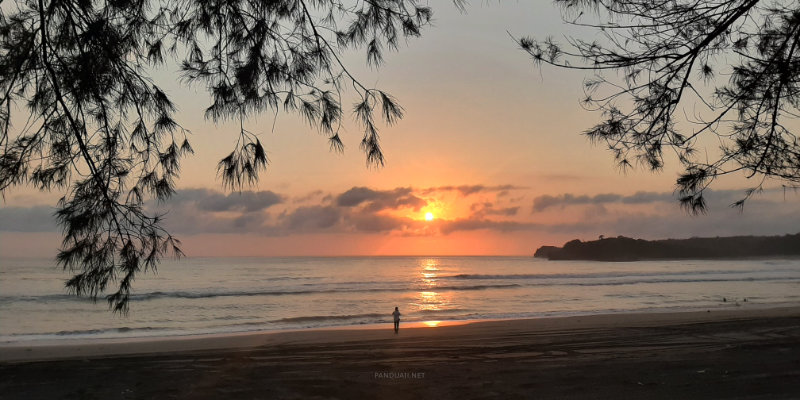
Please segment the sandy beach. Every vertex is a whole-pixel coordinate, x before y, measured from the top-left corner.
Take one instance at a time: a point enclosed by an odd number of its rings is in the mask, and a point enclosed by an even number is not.
[[[391,398],[697,398],[800,398],[800,307],[767,309],[738,309],[704,312],[618,314],[485,322],[433,327],[421,324],[416,327],[403,326],[396,336],[388,323],[385,329],[338,329],[149,340],[106,341],[45,346],[7,346],[0,348],[0,399],[142,399]]]

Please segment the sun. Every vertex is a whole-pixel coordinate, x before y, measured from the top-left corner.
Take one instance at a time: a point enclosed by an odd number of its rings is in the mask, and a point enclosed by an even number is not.
[[[425,216],[425,220],[428,221],[432,221],[434,218],[434,216],[432,212],[426,212]]]

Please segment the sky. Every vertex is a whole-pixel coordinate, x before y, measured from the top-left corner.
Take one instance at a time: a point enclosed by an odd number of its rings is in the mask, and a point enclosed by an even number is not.
[[[256,185],[241,192],[226,191],[216,176],[216,163],[234,148],[237,128],[231,124],[216,125],[201,118],[209,101],[202,88],[180,86],[174,67],[159,71],[154,76],[179,107],[178,121],[192,132],[190,139],[196,155],[184,160],[176,196],[158,209],[167,212],[165,226],[181,240],[188,256],[483,255],[530,255],[541,245],[560,245],[569,240],[621,235],[651,239],[704,236],[796,234],[800,226],[800,194],[772,182],[741,211],[729,207],[752,183],[739,176],[720,180],[708,194],[709,213],[694,217],[681,210],[672,189],[680,167],[672,158],[659,174],[641,170],[618,171],[608,150],[591,144],[581,133],[600,119],[598,114],[584,110],[579,104],[585,72],[534,67],[526,53],[518,49],[511,36],[591,35],[568,27],[552,2],[474,2],[462,14],[449,1],[433,2],[435,24],[387,57],[380,69],[368,68],[364,53],[348,52],[343,60],[360,80],[393,94],[405,109],[405,117],[392,127],[381,126],[381,141],[387,162],[382,168],[368,167],[358,147],[362,131],[347,112],[343,134],[344,154],[329,152],[327,139],[292,115],[258,115],[246,121],[247,129],[259,135],[271,163]],[[61,239],[52,217],[59,193],[42,193],[22,186],[6,192],[0,211],[0,256],[52,255]]]

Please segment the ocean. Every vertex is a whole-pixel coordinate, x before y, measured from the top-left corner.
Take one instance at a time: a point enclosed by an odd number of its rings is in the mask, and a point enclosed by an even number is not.
[[[136,281],[128,315],[112,314],[101,297],[97,302],[67,294],[63,285],[68,274],[56,268],[52,260],[20,259],[0,259],[0,344],[45,343],[77,339],[158,337],[383,324],[391,330],[391,312],[398,306],[404,322],[533,318],[609,313],[714,310],[737,307],[765,307],[800,304],[800,259],[693,260],[630,262],[552,261],[523,257],[292,257],[288,258],[192,258],[164,261],[156,274],[142,274]]]

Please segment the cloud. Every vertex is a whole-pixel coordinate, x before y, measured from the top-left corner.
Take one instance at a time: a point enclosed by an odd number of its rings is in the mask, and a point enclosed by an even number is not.
[[[194,203],[199,210],[213,212],[238,211],[249,212],[263,211],[272,206],[285,202],[285,196],[269,191],[244,191],[231,193],[227,195],[217,191],[206,189],[185,189],[179,191],[168,201],[167,206],[185,203]]]
[[[782,190],[766,190],[762,196],[750,199],[744,212],[727,206],[742,196],[743,190],[730,190],[710,191],[706,194],[710,212],[705,216],[690,216],[678,206],[676,198],[670,193],[639,192],[632,195],[624,195],[609,193],[591,196],[568,194],[557,196],[541,196],[537,198],[540,211],[551,207],[577,204],[590,206],[578,222],[556,222],[543,223],[518,216],[510,220],[498,220],[488,217],[492,215],[513,216],[513,207],[495,210],[492,202],[473,203],[470,208],[472,215],[468,218],[444,222],[440,225],[440,231],[445,234],[461,231],[481,230],[503,232],[528,231],[559,235],[567,234],[585,238],[593,238],[600,234],[611,236],[622,235],[647,238],[688,237],[693,236],[766,235],[793,233],[800,231],[800,203],[795,199],[783,200]],[[659,207],[644,211],[640,208],[605,208],[609,204],[646,204],[660,202],[673,203],[671,207]]]
[[[472,211],[474,216],[496,215],[505,216],[513,216],[517,214],[520,208],[519,206],[511,207],[499,208],[495,208],[493,203],[489,202],[484,202],[482,203],[475,203],[470,206],[470,210]]]
[[[631,237],[651,239],[725,236],[740,235],[776,235],[800,232],[800,215],[796,207],[790,206],[777,210],[766,207],[743,213],[730,208],[702,216],[691,216],[680,210],[665,214],[647,213],[632,213],[620,214],[612,218],[595,222],[583,221],[576,223],[553,224],[537,227],[537,230],[553,234],[570,234],[584,238],[592,239],[601,234],[608,236],[622,235]]]
[[[502,185],[488,186],[479,184],[479,185],[442,186],[423,189],[420,191],[424,194],[428,194],[440,191],[458,191],[462,196],[466,196],[478,193],[491,192],[507,192],[502,195],[508,195],[507,191],[525,189],[524,187],[512,185]]]
[[[294,197],[292,200],[293,203],[299,203],[311,201],[322,196],[323,196],[324,192],[321,190],[315,190],[303,196]]]
[[[58,231],[54,216],[55,208],[46,206],[35,206],[31,207],[4,207],[0,208],[0,231],[13,232],[54,232]]]
[[[469,219],[461,219],[443,222],[440,226],[441,233],[448,234],[458,231],[489,230],[504,232],[539,230],[543,228],[542,224],[511,221],[501,221],[482,219]]]
[[[556,196],[546,195],[539,196],[533,199],[533,212],[540,212],[552,207],[560,206],[561,207],[572,205],[583,205],[588,204],[595,205],[599,205],[611,203],[636,204],[640,204],[660,202],[673,202],[678,200],[672,193],[636,192],[635,194],[627,196],[611,193],[600,194],[592,196],[586,195],[576,195],[569,193]]]
[[[391,190],[375,190],[365,187],[354,187],[337,196],[335,201],[336,205],[343,207],[355,207],[364,204],[365,210],[374,212],[386,209],[410,208],[417,210],[426,205],[426,201],[414,195],[412,188],[398,188]]]
[[[339,207],[332,205],[328,206],[316,206],[300,207],[278,217],[278,230],[283,234],[288,234],[327,231],[334,232],[383,233],[395,231],[402,232],[418,228],[419,222],[406,218],[366,211],[349,207]]]
[[[640,204],[660,202],[666,202],[675,201],[678,199],[671,193],[642,192],[636,192],[635,194],[628,196],[624,196],[620,197],[620,202],[627,204]]]
[[[330,229],[339,223],[342,217],[341,211],[333,206],[304,206],[296,209],[289,213],[281,215],[279,218],[281,226],[291,232],[302,231],[316,231]]]
[[[532,209],[534,213],[543,211],[549,208],[558,206],[562,207],[574,205],[599,205],[615,203],[628,204],[649,204],[662,202],[678,204],[679,197],[675,193],[665,192],[647,192],[642,191],[629,195],[624,195],[612,193],[600,194],[592,196],[567,193],[555,196],[544,195],[534,198]],[[705,191],[704,195],[708,204],[714,204],[720,207],[726,207],[743,198],[745,194],[745,189],[723,190],[709,190]],[[779,189],[767,189],[751,198],[748,202],[751,203],[759,201],[770,201],[771,197],[784,192]]]
[[[742,234],[778,234],[796,232],[800,224],[800,205],[795,197],[783,200],[782,192],[774,191],[751,199],[743,213],[726,206],[743,194],[741,190],[708,192],[709,215],[692,217],[681,210],[671,193],[640,192],[630,195],[610,193],[595,195],[565,194],[554,196],[539,196],[534,201],[534,210],[540,210],[575,205],[588,206],[571,214],[570,222],[547,215],[519,214],[522,198],[469,202],[472,197],[448,199],[453,210],[467,210],[468,215],[461,215],[452,220],[437,219],[429,222],[409,218],[403,215],[408,209],[418,209],[426,205],[421,193],[426,190],[403,187],[386,190],[364,187],[355,187],[325,199],[324,192],[314,191],[300,204],[293,202],[290,197],[269,191],[227,194],[207,189],[188,189],[179,191],[173,199],[158,208],[167,212],[164,222],[166,229],[177,235],[214,234],[242,234],[268,236],[284,236],[317,233],[361,233],[418,236],[448,235],[455,232],[478,231],[507,233],[529,232],[594,239],[599,234],[610,236],[622,235],[647,238]],[[8,232],[57,232],[53,217],[54,208],[40,206],[0,208],[0,230]],[[512,185],[491,186],[442,186],[461,193],[499,192]],[[648,207],[612,207],[608,205],[645,204],[667,202],[670,206]]]
[[[351,215],[348,221],[356,231],[363,232],[387,232],[407,229],[410,224],[408,219],[395,217],[386,215],[368,214],[362,215]]]
[[[200,210],[194,202],[167,204],[157,211],[165,213],[163,223],[166,229],[175,234],[189,234],[212,233],[235,234],[258,233],[271,235],[276,233],[268,229],[271,219],[270,214],[265,212],[248,212],[244,210],[232,211],[223,213]]]
[[[584,175],[568,174],[541,174],[537,177],[543,180],[563,182],[564,181],[578,181],[590,179],[590,177]]]
[[[606,216],[602,219],[591,221],[587,219],[570,223],[540,223],[527,221],[495,220],[483,218],[469,218],[442,222],[439,228],[442,234],[449,234],[460,231],[469,231],[482,230],[509,233],[524,231],[558,235],[571,235],[584,239],[592,239],[601,234],[608,236],[623,235],[633,237],[650,239],[667,238],[685,238],[693,236],[702,236],[706,237],[740,235],[779,235],[800,232],[800,214],[797,204],[785,203],[782,207],[769,206],[762,203],[753,205],[752,211],[742,213],[734,209],[728,208],[702,216],[691,216],[676,208],[667,213],[620,213]]]
[[[518,207],[509,207],[497,209],[490,209],[486,211],[487,214],[492,215],[513,216],[517,214],[520,208],[520,207],[516,206]]]

